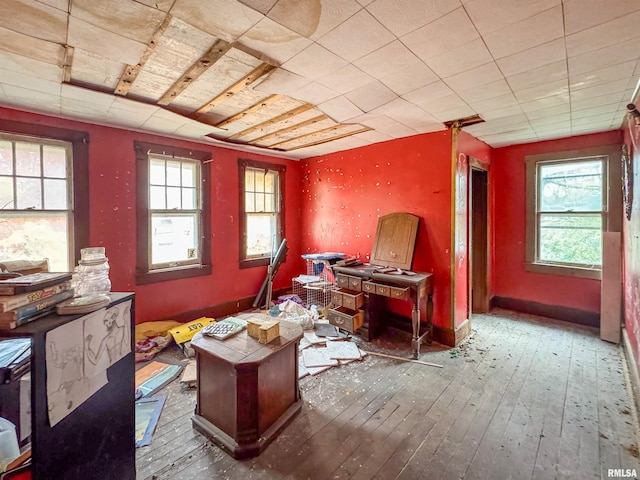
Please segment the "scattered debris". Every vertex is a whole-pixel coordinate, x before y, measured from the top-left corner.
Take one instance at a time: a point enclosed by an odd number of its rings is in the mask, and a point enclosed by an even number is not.
[[[377,356],[388,358],[414,363],[435,367],[439,368],[443,368],[443,365],[436,364],[422,361],[418,360],[410,359],[405,358],[386,354],[370,351],[364,351],[365,353]]]

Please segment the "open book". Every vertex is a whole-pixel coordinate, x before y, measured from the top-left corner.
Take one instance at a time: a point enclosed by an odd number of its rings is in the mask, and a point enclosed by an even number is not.
[[[247,321],[236,317],[229,317],[216,323],[205,326],[202,330],[202,334],[206,336],[211,336],[220,340],[223,340],[241,331],[247,327]]]

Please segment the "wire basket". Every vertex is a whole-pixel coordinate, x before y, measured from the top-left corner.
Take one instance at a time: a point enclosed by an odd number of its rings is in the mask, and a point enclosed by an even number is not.
[[[299,296],[308,309],[313,305],[323,308],[331,302],[331,291],[336,289],[335,278],[327,260],[316,260],[306,259],[307,268],[305,273],[293,279],[293,293]]]

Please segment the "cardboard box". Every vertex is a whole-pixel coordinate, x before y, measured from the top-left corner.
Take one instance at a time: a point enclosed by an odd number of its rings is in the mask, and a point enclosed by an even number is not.
[[[266,344],[279,337],[279,320],[269,320],[252,317],[247,320],[247,327],[248,335],[257,340],[262,344]]]

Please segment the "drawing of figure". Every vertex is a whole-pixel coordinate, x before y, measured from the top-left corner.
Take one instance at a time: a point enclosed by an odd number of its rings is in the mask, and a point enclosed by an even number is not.
[[[110,365],[120,359],[127,351],[127,344],[128,342],[125,325],[118,325],[117,320],[119,315],[119,311],[118,307],[111,307],[106,313],[103,319],[103,323],[106,328],[106,335],[99,341],[99,345],[95,353],[90,346],[94,335],[88,334],[85,338],[85,344],[88,360],[94,365],[98,364],[105,351]]]
[[[72,402],[69,398],[76,382],[83,380],[83,371],[82,366],[83,364],[82,353],[79,345],[77,344],[64,350],[59,354],[56,347],[55,342],[50,343],[51,356],[54,365],[61,370],[59,387],[57,389],[58,392],[63,391],[67,400],[67,409],[72,408]]]

